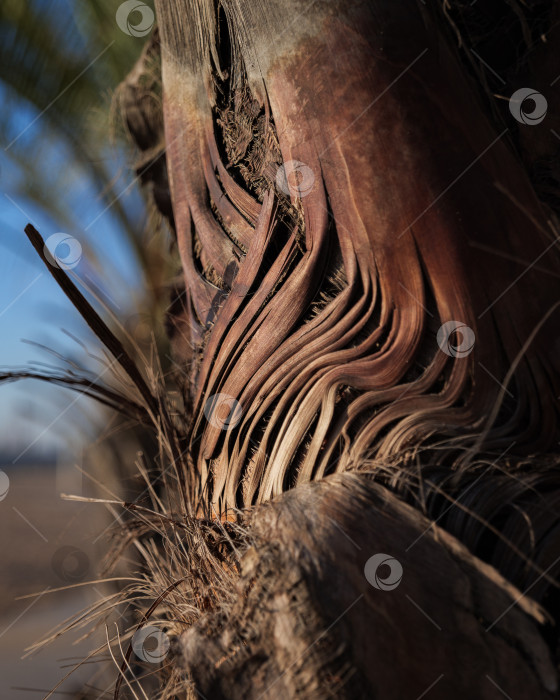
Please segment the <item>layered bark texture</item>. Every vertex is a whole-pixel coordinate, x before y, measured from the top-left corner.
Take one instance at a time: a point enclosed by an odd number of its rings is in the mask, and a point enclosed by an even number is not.
[[[152,167],[140,169],[176,235],[183,273],[174,289],[169,327],[192,421],[186,433],[174,434],[169,459],[177,470],[184,523],[157,568],[166,581],[156,600],[161,601],[180,578],[186,585],[167,596],[168,618],[190,627],[174,639],[173,692],[212,698],[436,698],[557,697],[560,532],[558,467],[560,362],[557,218],[559,103],[551,94],[546,133],[499,112],[477,56],[460,54],[454,32],[483,51],[483,32],[475,41],[461,12],[449,20],[439,5],[408,0],[174,0],[156,0],[159,29],[121,93],[129,129]],[[507,78],[519,88],[535,74],[552,83],[555,51],[542,46]],[[143,71],[161,59],[164,119],[150,102]],[[215,528],[239,527],[243,533],[210,549],[200,515]],[[554,10],[547,5],[546,18],[531,25],[533,34],[555,25]],[[379,554],[394,564],[377,579],[370,570]],[[174,553],[184,547],[183,528],[191,534],[179,566]]]
[[[545,450],[558,442],[558,267],[554,233],[522,167],[510,149],[508,127],[499,132],[490,125],[471,86],[430,11],[413,2],[319,2],[306,9],[288,0],[266,2],[182,0],[158,4],[162,49],[165,135],[175,222],[186,285],[182,334],[187,333],[191,352],[186,390],[195,410],[189,445],[208,500],[218,511],[265,500],[291,487],[333,472],[360,468],[367,458],[398,462],[400,470],[420,449],[426,460],[467,465],[480,452],[522,454]],[[448,338],[451,353],[438,340],[438,329],[454,321],[462,328]]]

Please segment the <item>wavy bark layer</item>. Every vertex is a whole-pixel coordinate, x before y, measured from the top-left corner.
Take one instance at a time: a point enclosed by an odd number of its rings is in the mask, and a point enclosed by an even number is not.
[[[304,7],[292,0],[158,0],[163,84],[163,119],[151,109],[142,67],[157,57],[157,34],[123,90],[128,126],[145,157],[156,157],[146,173],[177,238],[184,276],[175,289],[169,325],[176,354],[185,371],[185,396],[193,417],[186,435],[170,422],[161,424],[170,464],[161,466],[170,509],[159,500],[142,515],[142,532],[172,531],[144,550],[155,600],[142,615],[142,623],[156,613],[168,621],[176,658],[161,671],[168,681],[162,697],[412,697],[557,697],[560,542],[558,459],[532,453],[554,451],[558,442],[558,254],[550,212],[537,198],[526,172],[552,161],[555,143],[532,126],[529,132],[512,119],[500,129],[486,90],[476,93],[471,71],[486,85],[484,51],[469,63],[447,39],[443,11],[412,0],[320,0]],[[366,572],[372,558],[384,552],[404,576],[389,592]],[[456,2],[446,3],[468,37],[462,12],[479,12]],[[530,57],[550,77],[550,52]],[[456,322],[464,334],[441,338],[441,327]],[[542,25],[518,25],[528,37]],[[516,0],[501,4],[519,13]],[[228,506],[244,507],[230,519]],[[548,163],[549,185],[557,171]]]
[[[198,351],[188,387],[196,410],[190,444],[209,499],[218,509],[267,499],[291,486],[337,471],[359,468],[365,457],[400,458],[422,446],[446,439],[449,449],[436,453],[447,460],[461,445],[470,459],[474,452],[511,449],[515,455],[546,449],[558,440],[557,263],[553,232],[521,166],[508,147],[508,134],[493,131],[460,67],[429,12],[410,0],[395,2],[320,2],[305,10],[293,2],[220,2],[181,0],[172,13],[166,3],[158,3],[162,41],[165,128],[173,207],[186,283],[191,339]],[[476,340],[472,352],[454,357],[441,350],[435,337],[441,325],[452,320],[470,327]],[[220,400],[239,402],[240,420],[221,421],[215,409]],[[277,169],[298,163],[303,182],[283,186]],[[480,252],[483,246],[494,248],[500,255]]]

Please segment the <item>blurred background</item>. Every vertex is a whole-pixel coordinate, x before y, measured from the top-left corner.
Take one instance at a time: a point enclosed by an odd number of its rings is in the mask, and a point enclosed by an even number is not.
[[[153,26],[153,15],[131,9],[126,24],[118,26],[116,12],[124,3],[107,0],[3,0],[0,6],[0,334],[0,373],[28,368],[44,372],[61,368],[110,383],[107,356],[90,330],[55,283],[22,231],[30,221],[46,239],[58,233],[55,255],[72,263],[70,272],[97,311],[109,322],[112,314],[148,354],[154,340],[159,354],[166,363],[167,348],[162,325],[168,296],[163,282],[169,277],[166,232],[148,213],[134,168],[134,155],[110,105],[114,91],[135,63]],[[98,504],[62,501],[60,492],[89,496],[121,495],[134,488],[134,461],[145,447],[137,431],[107,409],[73,391],[34,380],[0,383],[0,523],[2,560],[0,566],[0,698],[43,698],[93,644],[85,639],[73,649],[67,636],[29,657],[24,650],[42,638],[56,623],[107,594],[106,584],[88,585],[57,593],[51,590],[95,579],[107,546],[108,528],[117,516]],[[102,676],[95,677],[87,664],[56,691],[53,697],[110,697]]]

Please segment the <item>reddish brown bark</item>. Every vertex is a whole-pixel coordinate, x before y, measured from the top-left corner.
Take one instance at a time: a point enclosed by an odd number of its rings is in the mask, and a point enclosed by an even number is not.
[[[497,133],[485,117],[472,88],[429,11],[408,0],[394,3],[322,3],[303,12],[290,2],[227,4],[218,37],[213,3],[177,2],[173,14],[160,4],[167,154],[178,239],[185,275],[192,342],[202,353],[190,376],[196,416],[192,439],[198,469],[208,481],[208,498],[231,505],[265,499],[294,483],[359,466],[367,455],[391,460],[434,438],[459,438],[467,448],[523,453],[545,449],[557,441],[557,286],[554,234],[523,169],[509,148],[507,129]],[[235,165],[218,107],[226,101],[240,120],[252,109],[262,110],[266,130],[250,144],[264,150],[260,172],[246,172],[254,163],[248,157]],[[452,359],[438,348],[436,330],[450,320],[472,328],[476,341],[473,353]],[[274,180],[277,168],[292,161],[304,162],[314,186],[302,197],[292,191],[288,202]],[[241,403],[242,420],[227,432],[208,421],[203,407],[218,392]],[[338,289],[326,283],[328,273],[341,278]],[[233,51],[229,56],[225,33],[226,22]],[[505,377],[512,400],[503,401]],[[498,253],[480,252],[488,245]],[[322,291],[330,301],[320,304]]]
[[[326,1],[303,6],[291,0],[247,1],[159,0],[166,153],[174,221],[186,290],[177,296],[173,315],[176,352],[186,371],[185,394],[193,409],[184,470],[189,508],[226,520],[234,506],[258,504],[244,536],[256,546],[244,554],[239,576],[229,559],[224,566],[237,588],[176,639],[174,673],[187,672],[194,692],[211,697],[447,697],[557,696],[554,622],[535,601],[557,619],[556,580],[560,556],[556,462],[543,460],[558,444],[558,254],[551,212],[539,201],[526,171],[532,142],[541,156],[552,153],[548,137],[524,137],[514,119],[500,128],[459,58],[439,10],[409,0]],[[399,560],[405,575],[397,590],[382,593],[369,584],[363,570],[368,557],[381,551]],[[452,320],[473,331],[475,345],[459,355],[438,343],[438,330]],[[296,163],[303,180],[286,184],[281,171]],[[197,547],[205,538],[194,528],[193,578],[201,563]],[[217,395],[236,410],[221,415]],[[465,543],[426,521],[425,513]],[[521,141],[525,165],[513,149]]]

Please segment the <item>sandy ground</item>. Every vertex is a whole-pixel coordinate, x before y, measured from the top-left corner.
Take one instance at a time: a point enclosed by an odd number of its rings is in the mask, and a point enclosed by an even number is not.
[[[23,659],[25,649],[42,638],[56,625],[100,597],[105,589],[101,586],[85,586],[71,591],[49,592],[73,582],[95,579],[100,557],[106,546],[106,537],[98,538],[110,521],[102,506],[66,502],[60,499],[60,492],[81,494],[82,490],[81,476],[72,468],[0,466],[9,479],[9,490],[0,503],[0,699],[5,700],[39,700],[69,671],[69,665],[83,658],[93,645],[92,639],[72,647],[77,634],[65,636],[32,656]],[[72,679],[68,680],[53,697],[75,698],[95,671],[95,667],[89,665]],[[107,677],[95,681],[95,687],[107,687]],[[17,601],[20,596],[38,592],[42,595]],[[90,697],[100,696],[98,691]]]

